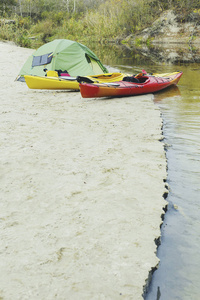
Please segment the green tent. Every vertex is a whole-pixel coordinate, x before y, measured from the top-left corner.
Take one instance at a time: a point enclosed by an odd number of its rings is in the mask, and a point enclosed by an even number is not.
[[[46,74],[44,69],[51,70],[59,70],[66,71],[72,76],[96,75],[98,74],[107,73],[108,71],[103,65],[100,61],[98,57],[88,48],[80,43],[74,41],[63,39],[57,39],[51,42],[50,42],[43,45],[39,48],[29,57],[20,71],[18,76],[18,80],[23,80],[23,75],[34,75],[43,76]]]

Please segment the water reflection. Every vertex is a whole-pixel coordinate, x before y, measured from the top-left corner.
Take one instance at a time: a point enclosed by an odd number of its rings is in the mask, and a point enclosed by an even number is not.
[[[175,85],[171,86],[166,89],[159,92],[154,95],[154,102],[158,104],[161,101],[167,98],[176,97],[182,96],[181,95],[181,94],[178,86],[173,86]]]
[[[93,50],[104,64],[109,65],[121,67],[122,66],[126,66],[130,69],[131,68],[136,67],[142,64],[146,66],[152,65],[153,66],[161,66],[162,70],[164,65],[176,64],[177,65],[190,64],[190,62],[197,65],[200,61],[200,51],[196,49],[192,49],[186,45],[180,44],[167,45],[171,49],[167,49],[158,45],[149,48],[145,46],[142,48],[136,48],[133,46],[112,44],[102,45],[96,43],[94,44],[87,44],[91,50]],[[199,70],[199,65],[194,67]],[[170,54],[173,53],[173,56]]]

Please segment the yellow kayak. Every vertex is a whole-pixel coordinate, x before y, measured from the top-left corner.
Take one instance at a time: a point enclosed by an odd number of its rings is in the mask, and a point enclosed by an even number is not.
[[[49,71],[46,76],[24,75],[25,81],[27,85],[30,89],[40,89],[61,90],[70,89],[75,90],[79,90],[79,82],[78,82],[76,77],[64,76],[59,77],[55,75],[58,72],[53,72],[55,73]],[[85,76],[85,78],[89,78],[90,79],[94,82],[102,82],[100,83],[119,81],[123,79],[128,74],[118,73],[105,73],[103,74],[97,75]],[[54,75],[52,76],[49,75]]]
[[[63,90],[68,89],[79,90],[79,84],[76,79],[77,78],[72,77],[66,78],[68,79],[57,77],[50,77],[40,76],[28,75],[24,75],[25,81],[27,85],[30,89],[40,89],[59,90]]]

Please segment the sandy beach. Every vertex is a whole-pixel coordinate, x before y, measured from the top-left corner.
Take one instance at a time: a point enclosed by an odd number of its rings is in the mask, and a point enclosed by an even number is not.
[[[25,83],[14,81],[22,66],[33,50],[18,47],[11,43],[0,42],[0,96],[1,116],[0,139],[1,150],[0,155],[1,166],[0,195],[0,300],[67,300],[80,300],[126,299],[141,300],[146,281],[152,268],[158,265],[155,240],[160,236],[161,215],[166,204],[163,195],[166,191],[164,180],[166,176],[166,161],[162,138],[162,121],[158,107],[153,102],[152,95],[111,99],[83,99],[79,92],[30,90]]]

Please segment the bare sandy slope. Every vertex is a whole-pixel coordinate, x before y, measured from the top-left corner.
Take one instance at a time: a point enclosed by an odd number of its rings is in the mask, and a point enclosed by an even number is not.
[[[150,95],[117,99],[83,99],[79,92],[29,90],[25,83],[14,81],[20,69],[33,50],[21,48],[11,44],[0,42],[0,116],[0,163],[1,169],[0,176],[0,238],[0,298],[7,300],[23,300],[110,299],[142,299],[143,287],[150,271],[158,263],[154,239],[160,236],[161,215],[166,202],[162,196],[165,191],[163,179],[166,178],[166,162],[163,145],[159,140],[161,136],[161,124],[160,112],[154,104]]]

